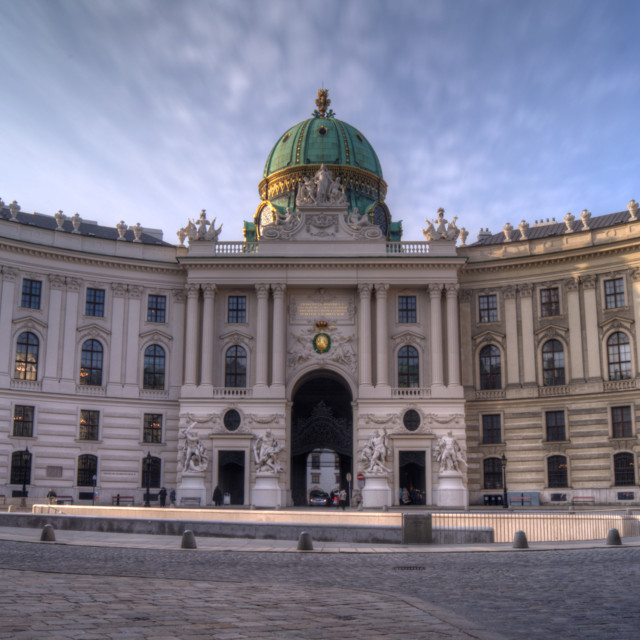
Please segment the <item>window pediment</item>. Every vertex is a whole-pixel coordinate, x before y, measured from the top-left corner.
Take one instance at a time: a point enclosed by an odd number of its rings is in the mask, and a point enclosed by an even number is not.
[[[99,338],[101,337],[105,339],[111,336],[111,332],[98,324],[93,323],[91,324],[82,326],[77,328],[77,333],[82,339],[91,338]]]
[[[146,343],[148,341],[166,342],[168,343],[173,341],[173,337],[169,334],[155,329],[153,330],[147,331],[139,334],[139,338]]]
[[[568,328],[555,324],[549,324],[537,330],[535,334],[537,341],[545,340],[555,338],[565,339],[565,337],[568,331]]]
[[[32,316],[26,316],[28,317],[18,318],[13,320],[12,323],[13,325],[18,327],[23,330],[30,330],[38,329],[42,332],[45,332],[47,328],[47,323],[39,319]]]
[[[220,340],[225,348],[233,344],[245,346],[247,349],[251,349],[252,344],[254,341],[254,337],[250,334],[246,332],[238,330],[234,330],[226,333],[220,336]]]
[[[406,345],[422,346],[425,339],[423,335],[415,331],[411,330],[406,330],[391,336],[391,340],[393,343],[395,348]]]
[[[496,343],[504,347],[505,336],[503,333],[487,330],[473,337],[473,339],[476,348],[488,343]]]
[[[607,333],[608,331],[615,330],[625,329],[630,331],[634,321],[620,316],[615,316],[599,324],[601,334]]]

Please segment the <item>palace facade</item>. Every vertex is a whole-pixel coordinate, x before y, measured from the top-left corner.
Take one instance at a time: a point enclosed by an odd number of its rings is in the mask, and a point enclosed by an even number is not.
[[[500,234],[483,231],[474,244],[441,209],[426,225],[424,242],[402,242],[402,224],[393,220],[385,201],[387,187],[375,152],[359,129],[335,118],[322,91],[313,116],[283,133],[270,152],[259,187],[260,203],[252,220],[244,224],[244,241],[227,242],[204,212],[178,232],[179,245],[164,242],[161,232],[120,223],[111,229],[61,212],[53,216],[22,212],[16,203],[1,205],[0,378],[0,494],[19,497],[24,486],[38,499],[53,486],[59,497],[110,504],[116,495],[142,503],[148,486],[154,500],[160,487],[176,488],[178,502],[210,504],[214,487],[220,487],[228,504],[266,506],[307,504],[310,489],[361,488],[365,506],[399,505],[404,487],[418,504],[445,506],[499,503],[507,492],[510,504],[638,504],[637,437],[640,294],[640,221],[635,200],[623,211],[593,218],[587,211],[564,220],[505,226]],[[460,452],[457,459],[441,455],[447,441]],[[333,468],[316,470],[319,459]]]

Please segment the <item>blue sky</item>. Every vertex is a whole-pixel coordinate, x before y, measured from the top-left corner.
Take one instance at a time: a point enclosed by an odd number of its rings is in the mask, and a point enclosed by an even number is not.
[[[420,240],[425,217],[435,218],[438,206],[470,231],[470,243],[482,226],[498,233],[505,222],[577,215],[584,207],[596,215],[624,210],[630,198],[640,199],[640,3],[635,0],[492,1],[486,0],[329,0],[317,1],[269,0],[0,0],[0,84],[3,89],[0,105],[0,197],[7,203],[17,199],[23,210],[52,214],[60,209],[113,227],[119,220],[164,229],[166,241],[177,242],[175,232],[203,208],[225,225],[220,240],[241,240],[243,220],[252,220],[259,201],[257,189],[268,153],[280,134],[312,113],[318,88],[327,87],[337,117],[357,127],[376,148],[388,186],[387,202],[395,220],[403,220],[404,240]]]

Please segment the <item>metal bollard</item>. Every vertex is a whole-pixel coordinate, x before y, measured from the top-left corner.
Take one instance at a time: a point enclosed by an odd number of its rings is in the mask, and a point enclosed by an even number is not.
[[[53,526],[50,524],[44,524],[42,531],[40,541],[53,542],[56,540]]]
[[[313,546],[311,534],[307,532],[301,532],[299,536],[297,550],[300,551],[313,551]]]
[[[611,528],[608,533],[606,541],[606,546],[618,546],[622,545],[621,537],[617,528]]]
[[[193,531],[189,530],[185,530],[182,537],[181,548],[186,549],[196,549],[197,547],[195,537]]]
[[[527,539],[526,535],[524,531],[519,530],[515,532],[513,543],[513,549],[525,549],[529,548]]]

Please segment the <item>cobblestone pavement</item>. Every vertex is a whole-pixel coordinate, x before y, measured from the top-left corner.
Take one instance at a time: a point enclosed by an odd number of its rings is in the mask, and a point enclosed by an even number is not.
[[[488,553],[306,554],[76,546],[0,540],[0,586],[3,610],[0,620],[0,638],[164,639],[183,638],[211,638],[228,640],[240,638],[326,639],[333,638],[400,639],[489,638],[534,639],[543,638],[636,640],[640,635],[640,609],[636,600],[640,584],[640,547],[631,547]]]

